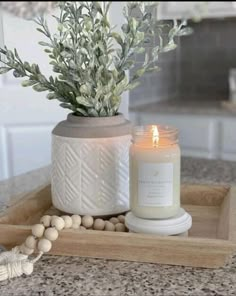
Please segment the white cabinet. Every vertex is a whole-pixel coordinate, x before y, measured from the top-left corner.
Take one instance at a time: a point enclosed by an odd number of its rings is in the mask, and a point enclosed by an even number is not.
[[[182,154],[186,156],[190,156],[208,158],[217,158],[219,153],[218,149],[215,149],[218,138],[217,129],[218,123],[215,119],[210,120],[207,118],[200,118],[197,116],[189,116],[166,114],[151,114],[147,115],[143,114],[144,115],[140,115],[138,122],[136,124],[146,125],[147,124],[152,124],[156,123],[166,125],[171,125],[177,127],[179,130],[179,139],[181,147]]]
[[[180,1],[172,2],[168,2],[161,1],[159,7],[158,19],[173,19],[192,18],[199,15],[203,18],[211,18],[220,17],[218,18],[236,16],[236,2],[232,2],[228,1],[222,2],[211,1],[205,2],[201,1],[195,2],[188,1],[186,2]]]
[[[171,125],[177,127],[179,130],[179,138],[183,157],[184,156],[208,158],[209,159],[220,159],[236,161],[236,118],[232,117],[226,117],[189,114],[188,115],[182,114],[157,113],[140,112],[136,113],[132,112],[130,117],[134,125],[142,125],[155,124]]]
[[[221,140],[221,158],[227,160],[236,160],[236,119],[225,119],[221,124],[221,131],[222,135]]]

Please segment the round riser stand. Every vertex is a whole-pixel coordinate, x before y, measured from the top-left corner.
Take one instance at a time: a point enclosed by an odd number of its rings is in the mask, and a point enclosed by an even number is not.
[[[188,237],[188,231],[186,231],[186,232],[175,235],[171,235],[173,236],[186,237]],[[129,230],[129,233],[138,233],[136,232]],[[167,236],[165,235],[160,235],[163,236]]]
[[[125,222],[126,226],[130,232],[142,233],[155,234],[163,236],[188,236],[188,231],[192,225],[192,217],[181,207],[177,215],[171,218],[167,219],[145,219],[136,217],[131,211],[126,215]]]

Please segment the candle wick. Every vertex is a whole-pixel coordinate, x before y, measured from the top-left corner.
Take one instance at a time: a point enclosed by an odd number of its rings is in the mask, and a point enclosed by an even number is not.
[[[154,146],[155,148],[158,147],[158,143],[157,139],[154,139]]]

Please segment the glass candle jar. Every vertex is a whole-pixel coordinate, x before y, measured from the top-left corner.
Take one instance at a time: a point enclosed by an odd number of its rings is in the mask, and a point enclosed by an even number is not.
[[[132,213],[138,217],[148,219],[164,219],[176,216],[180,208],[180,149],[178,143],[178,130],[172,127],[156,125],[154,125],[135,127],[134,131],[133,142],[130,148],[130,204]]]

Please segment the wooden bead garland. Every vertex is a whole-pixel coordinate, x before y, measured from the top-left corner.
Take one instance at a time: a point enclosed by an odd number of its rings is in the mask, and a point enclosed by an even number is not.
[[[79,228],[81,224],[81,220],[82,220],[80,216],[78,215],[73,215],[71,216],[72,222],[72,228],[74,229],[78,229]]]
[[[101,219],[96,219],[94,223],[93,228],[95,230],[103,230],[105,226],[105,221]]]
[[[92,216],[86,215],[84,216],[83,216],[82,220],[82,224],[85,228],[89,228],[93,226],[93,224],[94,220]]]
[[[36,245],[36,238],[32,235],[30,236],[28,236],[25,242],[25,246],[28,248],[33,249],[35,249]]]
[[[63,218],[57,216],[53,216],[51,220],[51,226],[53,226],[59,231],[61,231],[65,226],[65,220],[64,222]]]
[[[115,231],[115,225],[109,221],[105,221],[105,229],[103,230],[108,231]]]
[[[52,245],[51,241],[45,238],[41,238],[39,241],[37,246],[39,251],[45,253],[46,253],[50,251],[52,247]]]
[[[56,240],[59,236],[59,232],[63,229],[70,229],[68,228],[78,229],[79,231],[83,231],[87,229],[101,230],[108,231],[125,232],[126,228],[124,224],[125,218],[124,214],[117,217],[113,217],[108,220],[104,220],[100,218],[94,219],[92,216],[86,215],[81,218],[79,215],[71,215],[73,216],[65,215],[60,217],[55,215],[51,216],[45,214],[40,220],[40,224],[36,224],[32,226],[32,235],[27,237],[26,241],[19,247],[21,252],[26,255],[32,254],[37,246],[38,250],[43,253],[46,253],[50,251],[52,246],[52,242]]]
[[[65,223],[64,228],[67,229],[71,228],[73,223],[72,218],[71,217],[66,215],[67,216],[61,216],[61,217],[64,221]]]
[[[26,243],[22,244],[19,248],[21,253],[26,254],[24,255],[29,255],[33,254],[34,250],[35,249],[29,248],[24,244]]]
[[[115,230],[118,232],[125,232],[126,228],[124,224],[122,223],[117,223],[115,226]]]
[[[42,237],[45,229],[44,225],[40,224],[35,224],[37,225],[33,225],[32,228],[32,234],[36,237]]]
[[[107,231],[126,232],[127,230],[124,224],[125,220],[125,215],[120,215],[117,217],[113,217],[108,220],[104,220],[100,218],[94,219],[92,216],[86,215],[82,217],[75,215],[70,216],[68,215],[61,216],[47,214],[40,218],[40,224],[36,224],[31,227],[32,235],[28,236],[23,244],[12,249],[12,251],[0,253],[0,281],[20,276],[23,274],[30,275],[33,271],[33,266],[41,257],[45,253],[49,252],[52,247],[52,242],[57,239],[61,230],[71,228],[80,231],[92,230]],[[33,254],[37,247],[39,253],[37,257],[31,260],[27,259],[29,255]]]
[[[44,237],[51,241],[54,241],[58,238],[59,234],[57,230],[58,229],[53,228],[55,227],[49,227],[51,228],[47,228],[44,233]]]
[[[114,217],[112,217],[112,219],[111,217],[109,221],[115,225],[116,224],[120,222],[118,218]]]
[[[124,215],[120,215],[117,217],[120,223],[125,223],[125,216]]]
[[[49,227],[51,222],[51,216],[49,215],[45,215],[40,219],[40,223],[42,223],[45,227]]]

